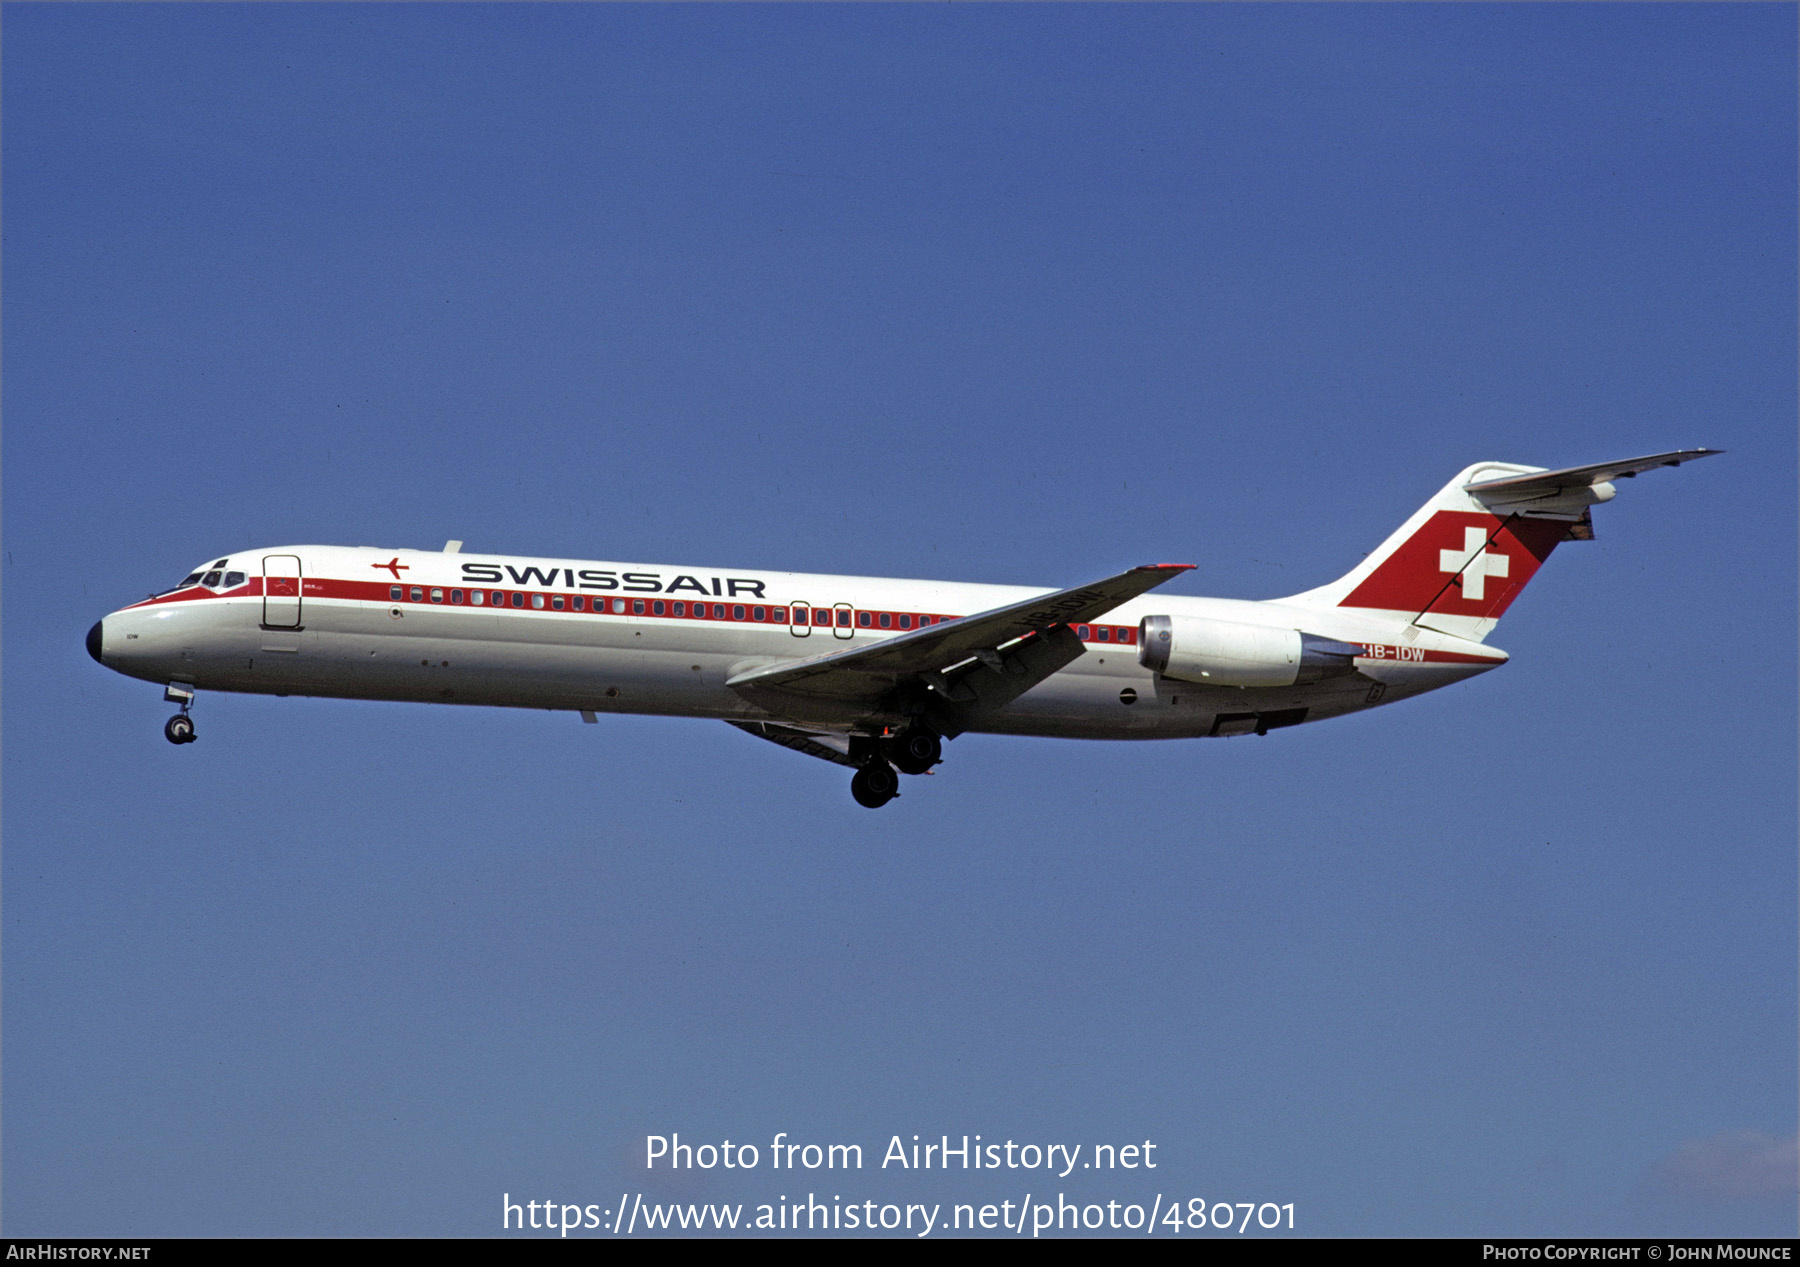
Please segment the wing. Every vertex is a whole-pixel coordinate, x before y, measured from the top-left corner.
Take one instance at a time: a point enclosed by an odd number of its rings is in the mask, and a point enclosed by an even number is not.
[[[1718,454],[1721,450],[1701,449],[1677,451],[1602,464],[1530,473],[1464,485],[1464,491],[1477,496],[1499,495],[1498,500],[1510,501],[1549,496],[1633,476],[1658,467],[1674,467],[1688,461]]]
[[[834,716],[884,709],[933,713],[935,726],[945,735],[959,734],[973,716],[998,709],[1082,654],[1082,644],[1069,626],[1093,620],[1187,570],[1191,565],[1148,565],[1084,586],[1044,594],[1013,604],[895,636],[867,646],[753,669],[730,678],[726,685],[752,701],[786,716]]]

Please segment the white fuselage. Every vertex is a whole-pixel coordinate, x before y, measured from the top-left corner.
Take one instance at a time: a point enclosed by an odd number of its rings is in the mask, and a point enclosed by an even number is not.
[[[290,546],[243,553],[207,567],[221,583],[191,585],[111,613],[90,636],[89,647],[105,665],[136,678],[209,690],[763,721],[788,720],[739,696],[726,681],[748,670],[856,646],[1047,593],[1030,587],[327,546]],[[973,729],[990,732],[1085,738],[1142,739],[1244,733],[1246,715],[1276,715],[1280,726],[1352,712],[1448,684],[1504,663],[1505,653],[1450,635],[1358,610],[1149,593],[1078,629],[1086,652]],[[1288,688],[1219,687],[1166,678],[1139,665],[1138,621],[1157,613],[1298,630],[1364,647],[1352,673]],[[866,712],[804,719],[808,725],[853,730],[891,721]]]

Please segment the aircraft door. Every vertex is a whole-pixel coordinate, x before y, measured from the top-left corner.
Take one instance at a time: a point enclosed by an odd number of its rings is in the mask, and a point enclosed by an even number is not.
[[[264,558],[263,592],[264,596],[263,624],[265,628],[299,628],[301,624],[301,567],[299,557],[290,555],[271,555]]]
[[[853,621],[853,610],[851,605],[847,603],[837,603],[834,607],[834,619],[833,632],[834,636],[840,639],[850,639],[854,636]]]
[[[811,630],[811,607],[806,601],[794,600],[789,606],[790,620],[790,633],[797,637],[809,637]]]

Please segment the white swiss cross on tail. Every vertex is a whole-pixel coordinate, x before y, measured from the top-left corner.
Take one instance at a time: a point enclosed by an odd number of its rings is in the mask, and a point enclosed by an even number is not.
[[[1464,545],[1462,550],[1444,549],[1440,551],[1439,571],[1454,574],[1461,572],[1460,584],[1464,598],[1478,601],[1484,599],[1485,577],[1507,578],[1511,562],[1506,554],[1487,551],[1488,534],[1481,528],[1467,526],[1464,530]]]

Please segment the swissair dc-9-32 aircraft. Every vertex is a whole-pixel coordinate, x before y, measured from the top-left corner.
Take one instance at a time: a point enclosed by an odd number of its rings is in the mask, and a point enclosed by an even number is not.
[[[1591,507],[1615,496],[1614,481],[1717,453],[1699,448],[1557,471],[1485,461],[1466,468],[1343,578],[1288,598],[1260,601],[1151,594],[1190,565],[1153,563],[1063,591],[948,582],[466,554],[452,541],[441,552],[324,546],[281,546],[232,554],[198,566],[174,588],[107,615],[87,632],[87,651],[107,668],[166,686],[165,699],[180,706],[164,731],[178,745],[196,738],[190,707],[198,690],[570,710],[592,723],[604,712],[714,718],[799,752],[853,768],[852,796],[872,809],[895,797],[902,774],[923,774],[941,761],[943,740],[969,733],[1136,739],[1248,735],[1356,712],[1461,681],[1508,660],[1484,639],[1560,541],[1592,539]]]

